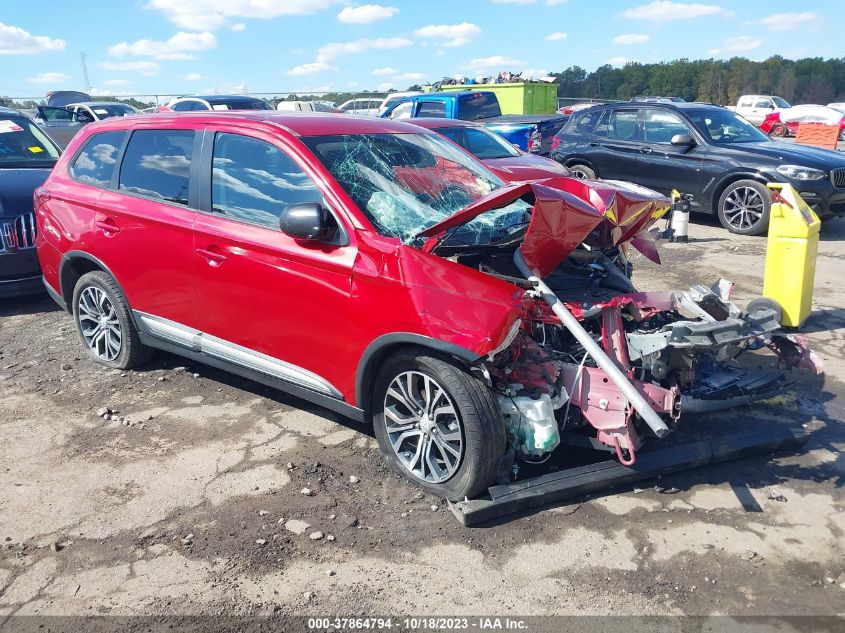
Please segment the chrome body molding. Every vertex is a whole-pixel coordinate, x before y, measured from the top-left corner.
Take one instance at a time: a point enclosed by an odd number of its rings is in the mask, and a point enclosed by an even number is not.
[[[173,343],[188,350],[219,359],[299,386],[333,398],[342,399],[342,394],[330,383],[320,376],[305,369],[270,356],[202,332],[173,321],[143,312],[133,311],[139,329],[154,337]]]

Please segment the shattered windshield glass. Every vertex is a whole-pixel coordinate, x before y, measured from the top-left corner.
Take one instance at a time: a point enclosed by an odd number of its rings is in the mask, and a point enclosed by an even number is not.
[[[500,187],[504,183],[482,165],[444,139],[433,134],[409,133],[405,134],[359,134],[307,137],[302,140],[314,153],[382,235],[400,238],[405,243],[417,244],[416,235]],[[451,246],[492,244],[503,240],[524,229],[530,218],[530,205],[519,199],[499,209],[485,213],[453,231],[443,242]]]

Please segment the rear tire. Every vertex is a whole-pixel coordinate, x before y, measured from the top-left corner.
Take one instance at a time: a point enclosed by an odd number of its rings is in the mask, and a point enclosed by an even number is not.
[[[567,166],[573,178],[587,180],[595,180],[597,176],[595,171],[590,167],[582,163],[578,163]]]
[[[778,138],[785,137],[788,135],[788,128],[783,124],[776,124],[771,128],[770,132],[770,136]]]
[[[489,388],[480,380],[463,369],[448,357],[423,348],[413,348],[389,357],[379,370],[373,395],[374,429],[379,446],[392,470],[432,494],[454,501],[475,497],[486,490],[495,479],[500,458],[506,449],[506,433],[498,403]]]
[[[767,187],[757,181],[749,180],[740,180],[729,185],[718,199],[717,213],[720,223],[730,232],[742,235],[754,236],[766,233],[768,227],[771,201],[771,197]]]
[[[92,271],[82,276],[75,286],[73,296],[73,315],[79,337],[83,345],[93,360],[108,367],[122,370],[134,368],[148,362],[154,351],[141,343],[129,310],[128,304],[114,279],[108,274],[102,271]]]

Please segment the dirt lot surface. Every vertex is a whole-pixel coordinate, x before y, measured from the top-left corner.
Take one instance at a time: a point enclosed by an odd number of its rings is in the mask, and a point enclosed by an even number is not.
[[[704,614],[831,615],[845,611],[845,425],[845,288],[845,222],[832,222],[823,235],[816,275],[815,312],[805,329],[827,366],[824,378],[804,376],[775,401],[719,418],[725,424],[747,427],[775,415],[815,429],[807,445],[798,452],[719,465],[565,503],[477,528],[462,528],[439,499],[423,494],[386,471],[370,430],[282,393],[164,353],[141,371],[121,373],[100,368],[85,357],[69,317],[44,297],[0,303],[0,619],[13,614],[482,614]],[[692,224],[692,244],[663,246],[664,267],[637,260],[636,280],[643,289],[682,287],[723,277],[736,281],[735,298],[742,304],[760,292],[766,239],[733,237],[714,225]],[[113,421],[97,416],[103,406],[115,411]]]

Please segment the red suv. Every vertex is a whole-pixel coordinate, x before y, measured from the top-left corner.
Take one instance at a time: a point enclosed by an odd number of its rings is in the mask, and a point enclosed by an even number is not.
[[[542,462],[561,442],[561,431],[587,433],[630,465],[644,438],[664,436],[680,411],[711,408],[713,402],[743,403],[775,391],[781,372],[742,376],[712,359],[736,357],[750,341],[773,341],[774,309],[744,317],[739,309],[699,286],[691,293],[635,293],[621,243],[627,242],[656,258],[643,232],[668,208],[668,199],[641,187],[568,179],[506,185],[453,142],[420,127],[386,119],[297,114],[208,112],[117,118],[88,125],[71,142],[44,185],[35,192],[38,254],[48,291],[74,318],[80,339],[95,361],[120,370],[136,367],[157,347],[276,386],[358,420],[373,421],[379,445],[395,469],[428,490],[454,500],[477,495],[501,473],[508,474],[515,455],[527,462]],[[715,373],[690,375],[700,353]],[[780,342],[777,350],[795,350],[795,344]],[[718,325],[718,339],[707,338]]]

